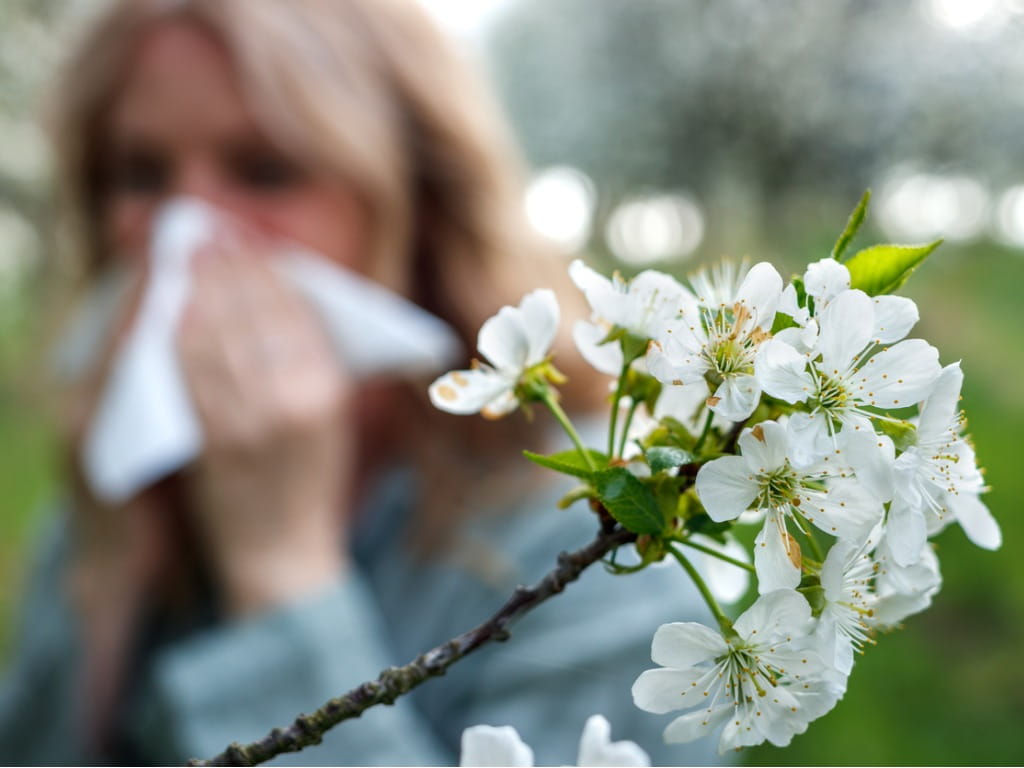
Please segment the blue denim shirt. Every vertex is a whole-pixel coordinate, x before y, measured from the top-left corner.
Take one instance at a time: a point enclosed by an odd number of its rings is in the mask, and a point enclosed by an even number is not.
[[[414,490],[409,472],[390,475],[368,509],[355,546],[356,566],[336,585],[308,599],[235,623],[213,623],[145,650],[121,724],[135,762],[180,764],[194,757],[211,758],[233,741],[250,742],[355,686],[480,623],[497,610],[517,584],[533,584],[553,567],[558,552],[588,544],[596,531],[596,520],[583,503],[562,511],[554,506],[564,487],[525,491],[515,510],[471,521],[463,527],[454,555],[425,560],[411,555],[402,544]],[[716,764],[715,738],[690,745],[664,745],[660,733],[672,716],[655,716],[634,708],[629,688],[641,671],[650,667],[650,639],[661,622],[710,619],[695,590],[678,568],[656,567],[629,576],[612,576],[595,564],[575,583],[514,624],[510,641],[484,647],[391,706],[375,708],[329,731],[320,745],[275,759],[271,764],[434,765],[457,764],[461,730],[475,724],[512,725],[533,748],[537,765],[575,763],[579,736],[587,716],[601,712],[611,721],[613,740],[633,739],[649,752],[656,764]],[[98,757],[86,754],[76,730],[79,702],[72,687],[80,661],[74,617],[61,587],[67,536],[59,523],[29,581],[15,653],[0,690],[0,760],[34,764],[81,763]]]

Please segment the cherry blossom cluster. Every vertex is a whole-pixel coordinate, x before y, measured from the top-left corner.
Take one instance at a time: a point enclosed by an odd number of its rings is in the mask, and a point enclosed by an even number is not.
[[[549,406],[577,445],[575,451],[529,458],[583,481],[569,499],[588,498],[637,536],[635,565],[608,562],[609,569],[630,573],[661,560],[675,560],[694,580],[718,626],[686,622],[663,625],[655,631],[651,656],[658,667],[642,672],[631,690],[636,706],[654,713],[682,712],[664,730],[668,742],[686,742],[716,732],[721,751],[765,742],[784,747],[843,697],[856,655],[882,633],[929,606],[942,581],[931,538],[955,523],[972,543],[990,550],[1001,546],[1000,529],[981,498],[986,489],[959,405],[963,376],[959,362],[942,365],[937,348],[911,335],[920,315],[912,299],[891,295],[934,247],[876,246],[842,262],[842,246],[787,282],[767,261],[749,267],[726,263],[683,280],[649,269],[628,280],[615,273],[610,279],[576,260],[568,271],[593,312],[572,329],[578,352],[598,371],[615,377],[607,449],[586,448],[559,405],[555,386],[562,381],[548,354],[560,319],[555,295],[542,289],[526,296],[518,307],[505,307],[480,330],[479,349],[486,362],[441,376],[429,389],[434,405],[447,411],[501,416],[532,400]],[[752,579],[758,597],[734,619],[721,606],[742,599]],[[734,534],[740,526],[758,526],[751,553]]]

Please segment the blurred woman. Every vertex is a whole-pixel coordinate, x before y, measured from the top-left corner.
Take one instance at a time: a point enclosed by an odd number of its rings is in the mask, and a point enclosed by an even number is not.
[[[18,650],[0,698],[0,754],[13,761],[173,763],[217,753],[233,741],[248,741],[484,619],[516,583],[533,581],[551,567],[557,550],[586,542],[595,526],[587,514],[555,511],[556,494],[517,459],[518,450],[543,439],[516,417],[497,424],[436,414],[426,402],[424,381],[356,380],[333,353],[310,306],[269,267],[276,242],[295,242],[408,298],[455,327],[469,351],[482,320],[532,287],[563,283],[561,269],[529,239],[520,212],[519,172],[495,111],[477,83],[413,3],[394,1],[131,0],[114,4],[81,44],[59,84],[54,115],[65,219],[86,289],[114,270],[134,275],[107,343],[67,401],[67,447],[76,458],[120,341],[132,323],[146,274],[154,217],[169,199],[196,197],[224,212],[226,223],[192,264],[193,290],[176,336],[178,358],[205,437],[202,454],[190,467],[115,506],[99,500],[72,459],[67,502],[30,584]],[[633,738],[657,755],[660,725],[632,708],[628,685],[647,661],[652,630],[687,605],[668,572],[625,581],[595,573],[520,624],[508,647],[483,651],[392,708],[375,710],[332,731],[320,747],[290,757],[295,763],[453,763],[462,728],[478,723],[515,725],[546,762],[570,760],[581,723],[594,711],[610,717],[617,738]],[[593,391],[582,385],[567,398],[579,406],[594,405]]]

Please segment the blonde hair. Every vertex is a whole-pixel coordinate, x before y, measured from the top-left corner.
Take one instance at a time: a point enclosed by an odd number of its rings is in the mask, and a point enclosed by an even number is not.
[[[59,85],[52,111],[61,207],[73,259],[88,280],[103,264],[101,155],[105,119],[138,39],[153,23],[168,19],[190,19],[212,33],[229,51],[251,109],[273,140],[313,167],[342,175],[361,194],[372,218],[374,278],[403,290],[414,301],[453,324],[471,351],[479,324],[503,304],[514,303],[531,287],[565,285],[564,264],[533,238],[523,216],[521,167],[497,108],[482,85],[414,0],[289,0],[280,3],[245,0],[127,0],[115,3],[85,36]],[[425,409],[419,432],[445,433],[449,456],[461,455],[474,468],[489,456],[507,460],[511,443],[524,444],[518,421],[498,429],[475,420],[441,417]],[[418,451],[436,463],[437,450]],[[436,500],[426,506],[462,506]]]

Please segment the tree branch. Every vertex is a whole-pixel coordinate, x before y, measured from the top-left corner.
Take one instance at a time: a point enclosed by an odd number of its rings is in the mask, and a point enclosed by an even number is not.
[[[508,640],[510,623],[561,591],[585,570],[618,546],[634,541],[637,535],[624,529],[602,525],[602,529],[590,544],[574,552],[562,552],[558,557],[557,566],[532,588],[519,586],[498,612],[478,626],[422,654],[405,666],[385,669],[375,681],[364,683],[340,697],[332,699],[312,714],[299,716],[287,729],[276,728],[261,740],[245,745],[233,743],[222,753],[208,760],[193,760],[188,764],[198,766],[247,766],[260,764],[282,753],[294,752],[319,743],[324,733],[339,723],[359,716],[367,709],[380,704],[389,704],[429,679],[444,674],[448,667],[489,642]]]

